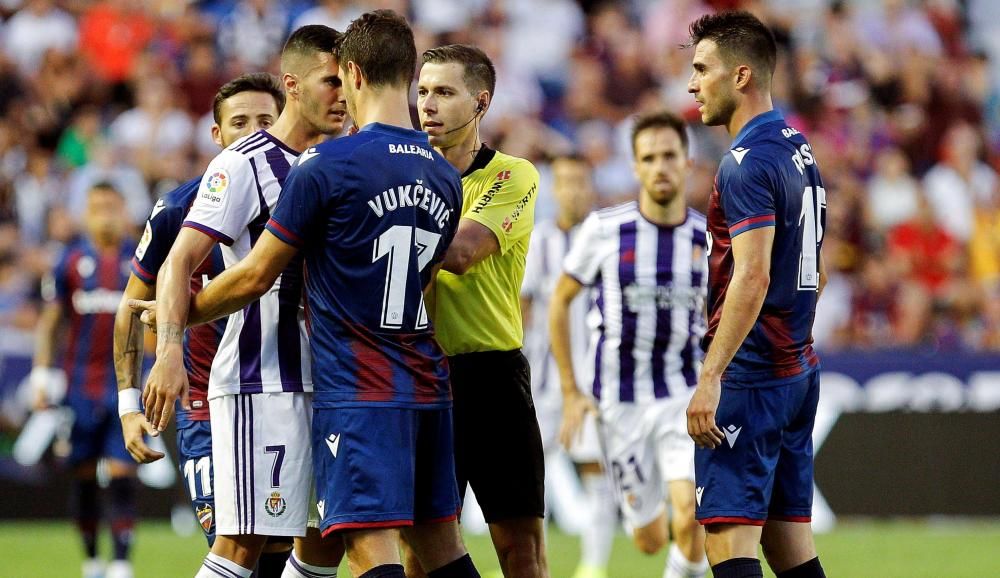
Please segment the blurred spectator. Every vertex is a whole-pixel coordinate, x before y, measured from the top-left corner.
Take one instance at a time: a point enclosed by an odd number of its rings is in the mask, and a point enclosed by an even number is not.
[[[134,58],[144,49],[153,36],[155,25],[148,17],[142,2],[133,2],[129,0],[107,0],[93,4],[83,13],[80,25],[80,48],[95,73],[102,79],[111,84],[121,83],[130,74]]]
[[[952,126],[946,134],[942,147],[940,162],[931,169],[924,178],[924,186],[934,213],[947,232],[961,243],[968,243],[973,233],[974,209],[977,203],[989,204],[996,195],[998,181],[996,171],[979,160],[980,141],[979,136],[973,127],[965,123],[959,123]]]
[[[64,183],[52,167],[52,152],[36,148],[28,152],[26,169],[14,182],[19,231],[23,241],[31,245],[39,245],[45,240],[46,216],[51,206],[64,200],[60,197],[64,190]]]
[[[165,80],[159,77],[153,76],[144,79],[138,84],[135,107],[120,114],[109,127],[110,142],[119,151],[125,154],[127,160],[137,166],[150,182],[164,176],[163,164],[171,154],[181,151],[191,143],[194,128],[188,115],[174,105],[175,94]]]
[[[868,221],[877,230],[883,232],[914,217],[917,211],[920,194],[919,182],[910,174],[908,160],[898,148],[890,147],[878,153],[875,162],[876,171],[870,180],[868,186]]]
[[[282,0],[241,0],[221,22],[218,30],[218,39],[219,47],[224,58],[243,72],[266,70],[272,59],[279,54],[286,38],[289,24],[289,14]]]
[[[322,24],[341,32],[345,31],[350,22],[365,11],[365,8],[349,0],[319,0],[315,6],[305,11],[296,18],[292,25],[292,30],[311,24]]]
[[[95,107],[90,106],[79,109],[74,117],[71,125],[67,127],[60,137],[56,151],[60,161],[67,168],[75,168],[86,164],[90,159],[92,148],[101,136],[101,119],[99,110]]]
[[[200,41],[190,45],[187,50],[183,75],[180,85],[180,94],[183,99],[184,108],[188,113],[197,117],[212,111],[212,103],[216,92],[228,79],[221,71],[215,50],[214,43],[207,41]]]
[[[48,50],[70,51],[76,48],[77,40],[77,23],[70,15],[54,6],[53,0],[30,0],[6,23],[3,37],[5,49],[15,61],[23,74],[30,76],[37,72],[44,54]]]
[[[111,183],[125,198],[128,211],[131,222],[138,226],[144,222],[152,204],[147,183],[140,171],[126,161],[123,151],[117,150],[110,144],[101,143],[93,148],[90,161],[85,165],[73,171],[70,176],[66,206],[72,215],[84,215],[87,193],[92,186],[103,181]]]

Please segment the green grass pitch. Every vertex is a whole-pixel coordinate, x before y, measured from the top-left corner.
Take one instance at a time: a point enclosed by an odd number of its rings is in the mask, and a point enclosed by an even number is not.
[[[834,532],[816,537],[820,554],[828,575],[832,578],[903,577],[919,578],[1000,576],[1000,522],[917,522],[913,521],[869,522],[842,522]],[[0,568],[0,578],[73,578],[80,575],[81,553],[74,530],[68,523],[20,523],[0,522],[0,552],[5,553]],[[165,522],[147,522],[138,527],[134,557],[137,578],[183,578],[193,576],[205,551],[205,544],[200,535],[177,536]],[[659,578],[662,574],[665,552],[651,558],[638,553],[620,532],[616,538],[611,563],[611,578]],[[548,553],[552,578],[570,578],[579,552],[576,538],[553,531],[548,535]],[[466,541],[480,571],[485,574],[498,567],[487,536],[467,536]],[[103,536],[102,548],[106,551],[108,540]],[[340,576],[349,576],[345,568]]]

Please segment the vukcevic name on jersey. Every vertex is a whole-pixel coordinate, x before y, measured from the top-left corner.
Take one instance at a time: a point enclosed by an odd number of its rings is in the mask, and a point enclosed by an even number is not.
[[[755,228],[773,226],[775,230],[768,291],[759,317],[724,374],[727,379],[743,381],[795,377],[818,365],[818,359],[812,347],[811,333],[819,287],[819,259],[825,222],[826,195],[810,146],[802,134],[787,125],[778,111],[770,111],[754,118],[740,131],[720,165],[711,197],[708,216],[710,239],[709,327],[703,344],[707,351],[719,323],[727,289],[733,273],[732,238]]]
[[[267,229],[287,243],[300,247],[305,256],[307,299],[315,373],[314,408],[394,404],[398,407],[448,407],[451,399],[446,358],[436,342],[422,293],[457,230],[462,200],[461,180],[456,170],[430,147],[425,133],[374,123],[367,125],[354,136],[327,142],[302,153]]]
[[[640,403],[684,393],[696,384],[701,355],[698,344],[704,333],[703,318],[707,277],[705,217],[690,208],[683,223],[671,227],[659,226],[643,218],[635,201],[593,213],[583,223],[564,262],[565,272],[586,286],[596,286],[596,305],[601,315],[601,323],[591,337],[591,356],[594,366],[592,393],[603,405],[624,402]]]
[[[147,221],[144,232],[131,263],[132,273],[149,286],[155,285],[158,273],[168,254],[199,189],[201,181],[200,177],[183,184],[165,195],[155,204]],[[177,411],[178,424],[187,420],[202,421],[209,419],[208,392],[209,377],[214,357],[226,327],[226,318],[210,323],[187,328],[184,339],[184,360],[189,380],[191,411],[183,410],[178,402]],[[197,293],[212,279],[224,270],[221,248],[216,245],[191,277],[191,293]]]
[[[554,364],[551,353],[548,325],[550,302],[559,278],[563,272],[562,263],[579,228],[579,224],[568,231],[562,231],[554,221],[544,221],[535,225],[529,244],[526,260],[524,278],[521,288],[521,296],[531,300],[531,326],[525,329],[524,352],[530,363],[533,383],[541,390],[560,387],[560,383],[549,383],[550,369]],[[573,367],[580,385],[591,379],[587,369],[587,353],[590,330],[595,327],[587,323],[589,311],[593,303],[589,288],[575,298],[570,306],[570,332]]]
[[[87,237],[66,248],[43,287],[43,295],[46,301],[60,301],[68,315],[69,335],[64,348],[64,369],[67,376],[67,397],[83,397],[95,400],[115,400],[117,395],[112,338],[115,317],[128,277],[128,262],[136,246],[132,240],[122,242],[118,254],[101,253]]]
[[[228,317],[226,327],[213,362],[209,382],[209,400],[225,394],[312,391],[311,366],[304,312],[302,305],[302,261],[297,256],[284,270],[271,289],[258,300]],[[264,130],[235,141],[209,164],[183,226],[198,230],[220,241],[224,267],[229,267],[245,257],[261,235],[281,192],[291,165],[299,155]]]

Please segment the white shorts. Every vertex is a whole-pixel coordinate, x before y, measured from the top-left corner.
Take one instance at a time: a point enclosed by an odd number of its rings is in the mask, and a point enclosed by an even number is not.
[[[642,404],[622,403],[606,404],[601,408],[598,430],[608,470],[615,485],[616,495],[627,526],[634,529],[643,527],[654,521],[664,510],[667,483],[680,480],[694,481],[694,443],[687,433],[686,411],[693,389],[688,394],[680,398],[673,397]]]
[[[210,400],[211,422],[215,484],[216,534],[224,535],[305,536],[313,487],[313,470],[310,434],[312,415],[311,393],[288,392],[224,395]]]

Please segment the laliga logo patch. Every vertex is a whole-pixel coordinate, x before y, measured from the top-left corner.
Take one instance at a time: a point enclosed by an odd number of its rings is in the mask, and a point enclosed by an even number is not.
[[[269,497],[265,501],[264,507],[267,514],[273,517],[278,517],[282,515],[287,508],[286,500],[281,496],[280,492],[275,491],[271,493]]]
[[[205,180],[201,198],[213,206],[217,207],[221,205],[224,195],[231,181],[230,177],[225,169],[217,169]]]
[[[151,242],[153,234],[150,223],[147,221],[143,234],[134,254],[138,260],[142,260]]]
[[[206,534],[210,534],[214,525],[214,512],[211,504],[205,504],[204,506],[197,509],[196,512],[197,518],[203,530]]]

